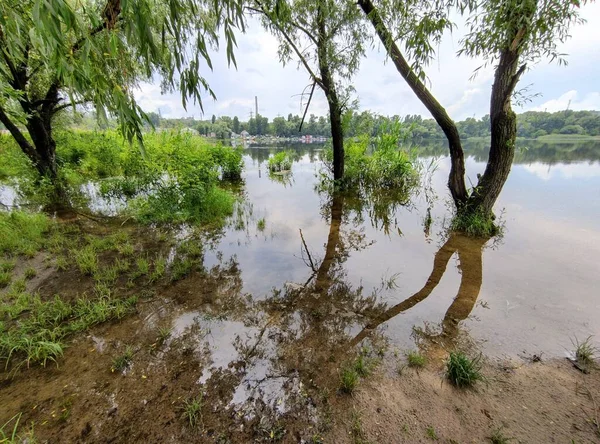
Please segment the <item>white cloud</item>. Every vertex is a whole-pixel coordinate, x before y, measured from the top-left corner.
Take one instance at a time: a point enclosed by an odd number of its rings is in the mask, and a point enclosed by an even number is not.
[[[254,95],[258,96],[260,113],[271,119],[278,115],[300,114],[302,110],[299,94],[310,81],[308,75],[293,62],[283,67],[277,53],[278,41],[264,30],[257,20],[250,19],[246,34],[236,36],[239,46],[236,50],[237,69],[228,66],[224,51],[212,53],[214,71],[202,72],[218,97],[217,103],[208,97],[204,102],[204,115],[236,115],[245,121],[254,107]],[[588,20],[588,24],[572,28],[572,38],[561,46],[560,50],[569,54],[567,67],[560,67],[555,64],[540,63],[525,75],[520,85],[534,84],[533,91],[542,93],[544,97],[536,99],[524,109],[563,110],[571,98],[571,109],[600,109],[600,97],[597,80],[600,76],[600,53],[596,50],[600,45],[600,4],[588,4],[582,8],[582,16]],[[459,120],[471,116],[481,116],[489,112],[489,96],[493,75],[493,67],[487,66],[472,80],[470,79],[475,69],[483,65],[485,61],[456,56],[460,36],[465,29],[460,23],[453,35],[448,32],[439,46],[437,58],[427,71],[432,92],[453,118]],[[429,118],[428,112],[418,100],[377,44],[367,55],[353,81],[361,108],[388,115],[420,114]],[[159,108],[165,117],[191,116],[201,117],[200,107],[191,104],[186,112],[183,108],[178,94],[160,95],[160,88],[156,85],[145,84],[137,95],[141,105],[149,111]],[[309,113],[323,115],[327,114],[327,105],[322,93],[317,90]]]
[[[579,93],[575,90],[570,90],[558,97],[558,98],[549,100],[537,106],[529,109],[535,111],[543,111],[554,112],[568,109],[575,110],[596,110],[600,109],[600,92],[593,92],[586,95],[580,99],[578,97]]]

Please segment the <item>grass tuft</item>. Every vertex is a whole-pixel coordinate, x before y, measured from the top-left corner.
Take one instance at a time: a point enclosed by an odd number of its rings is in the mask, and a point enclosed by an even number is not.
[[[359,375],[356,370],[352,367],[347,367],[342,370],[340,377],[340,390],[344,393],[349,394],[353,393],[358,384],[359,380]]]
[[[452,220],[450,227],[451,231],[463,233],[472,237],[490,237],[498,235],[501,231],[499,226],[495,222],[493,214],[486,214],[480,211],[463,211],[458,211]]]
[[[439,439],[435,430],[432,425],[426,428],[426,435],[429,439],[433,440],[437,440]]]
[[[203,399],[201,394],[195,398],[191,398],[183,402],[183,410],[182,417],[187,420],[190,426],[194,428],[201,422],[201,411],[203,404]]]
[[[417,351],[411,351],[406,354],[408,365],[410,367],[417,368],[421,368],[425,366],[426,362],[426,357],[421,354]]]
[[[585,369],[589,369],[595,365],[595,359],[598,349],[592,345],[591,340],[592,336],[588,336],[583,342],[579,342],[576,338],[574,341],[575,351],[575,360],[581,367]]]
[[[128,368],[131,364],[133,357],[133,350],[129,347],[127,347],[124,353],[118,356],[113,359],[111,367],[111,371],[121,373]]]
[[[481,372],[481,356],[474,359],[471,359],[461,352],[451,352],[448,360],[446,363],[446,376],[449,381],[457,387],[459,388],[472,386],[476,382],[483,379]]]

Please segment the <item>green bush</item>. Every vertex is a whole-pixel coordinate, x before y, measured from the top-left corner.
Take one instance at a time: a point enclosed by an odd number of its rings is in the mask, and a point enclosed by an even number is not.
[[[281,172],[290,171],[294,160],[295,154],[289,151],[280,151],[269,158],[268,163],[268,167],[270,172],[274,173]]]
[[[476,382],[483,379],[481,372],[481,357],[471,359],[461,352],[451,352],[448,360],[446,363],[446,376],[449,381],[456,386],[461,388],[471,386]]]

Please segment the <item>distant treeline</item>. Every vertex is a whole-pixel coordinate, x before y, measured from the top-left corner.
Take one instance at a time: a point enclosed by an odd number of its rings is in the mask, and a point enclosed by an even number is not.
[[[211,120],[198,121],[191,118],[173,119],[161,118],[157,113],[149,113],[153,123],[160,128],[188,127],[197,130],[200,134],[207,135],[214,133],[217,138],[228,138],[232,132],[240,134],[244,130],[253,135],[269,135],[283,137],[292,137],[302,135],[330,136],[330,127],[328,117],[309,115],[300,129],[301,116],[290,114],[286,117],[276,117],[272,121],[260,115],[247,121],[241,121],[236,117],[223,116],[219,117],[213,116]],[[518,115],[518,137],[535,138],[551,134],[600,136],[600,111],[575,111],[567,110],[553,113],[529,111]],[[443,139],[444,135],[433,119],[425,119],[418,115],[398,116],[388,117],[374,114],[368,111],[347,113],[345,117],[345,135],[351,137],[366,133],[374,135],[393,120],[399,120],[411,126],[414,137],[421,140],[430,140]],[[469,118],[456,123],[463,138],[482,137],[490,137],[489,114],[480,119]]]
[[[158,129],[181,128],[189,128],[198,131],[201,135],[214,136],[221,139],[228,139],[233,132],[239,134],[245,131],[252,135],[267,135],[283,137],[293,137],[308,135],[330,137],[329,117],[308,115],[300,128],[301,116],[290,114],[286,117],[276,117],[271,121],[266,117],[260,116],[251,118],[247,121],[240,121],[238,117],[214,116],[209,120],[197,120],[192,117],[174,119],[161,117],[157,112],[147,113],[153,125]],[[535,138],[548,135],[577,135],[600,136],[600,111],[576,111],[566,110],[552,113],[530,111],[518,115],[518,137]],[[350,137],[366,134],[375,135],[392,122],[398,120],[410,126],[415,140],[423,141],[444,139],[443,133],[433,119],[425,119],[418,115],[396,116],[382,116],[366,111],[360,112],[350,111],[344,116],[345,136]],[[456,123],[462,138],[490,137],[489,114],[479,119],[469,118]],[[65,116],[61,118],[67,126],[72,126],[83,129],[98,129],[98,123],[93,113]],[[115,128],[117,123],[110,121],[104,128]]]

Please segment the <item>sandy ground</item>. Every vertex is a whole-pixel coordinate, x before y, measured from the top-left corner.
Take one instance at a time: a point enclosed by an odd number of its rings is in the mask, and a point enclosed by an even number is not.
[[[600,443],[600,429],[598,424],[600,401],[600,373],[597,369],[586,375],[576,369],[565,358],[545,362],[521,364],[513,363],[487,364],[484,369],[488,383],[478,383],[474,389],[457,389],[444,381],[442,371],[427,369],[418,372],[407,368],[400,375],[378,375],[366,380],[347,404],[344,420],[340,420],[326,438],[326,442],[345,443],[423,443],[436,441],[430,430],[434,430],[438,443],[477,443],[492,442],[490,438],[498,428],[505,438],[512,438],[511,443]]]

